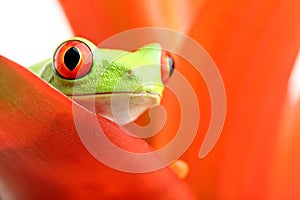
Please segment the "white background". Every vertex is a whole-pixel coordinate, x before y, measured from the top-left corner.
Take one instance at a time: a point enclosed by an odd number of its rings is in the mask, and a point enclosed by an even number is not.
[[[0,55],[4,56],[24,66],[34,64],[52,56],[53,53],[58,44],[72,36],[73,34],[65,16],[59,4],[56,0],[0,0]]]
[[[56,47],[64,40],[73,36],[73,34],[66,18],[59,4],[56,0],[0,0],[0,55],[4,56],[24,66],[34,64],[50,57],[51,57]],[[291,77],[288,90],[291,103],[295,104],[300,99],[300,54],[299,52]]]

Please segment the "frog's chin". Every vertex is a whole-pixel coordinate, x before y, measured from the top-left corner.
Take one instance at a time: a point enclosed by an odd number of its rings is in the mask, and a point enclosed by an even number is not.
[[[77,103],[89,110],[95,113],[103,116],[115,122],[120,125],[124,125],[129,123],[135,120],[144,112],[152,106],[159,105],[161,98],[160,94],[155,94],[147,92],[136,93],[124,92],[118,93],[104,93],[84,95],[67,95]]]

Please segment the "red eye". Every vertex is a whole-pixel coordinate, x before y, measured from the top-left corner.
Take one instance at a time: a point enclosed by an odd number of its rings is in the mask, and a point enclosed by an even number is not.
[[[174,62],[171,56],[168,52],[164,51],[162,51],[161,58],[161,74],[162,80],[164,84],[168,81],[172,74],[174,70]]]
[[[80,41],[75,40],[71,40],[64,43],[57,49],[54,55],[53,64],[54,62],[53,67],[56,74],[63,78],[68,79],[73,79],[80,78],[84,76],[89,73],[92,67],[93,60],[92,53],[89,47],[84,43]]]

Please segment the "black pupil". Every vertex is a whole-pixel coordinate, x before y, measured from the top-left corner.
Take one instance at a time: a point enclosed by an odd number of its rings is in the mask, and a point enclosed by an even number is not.
[[[173,73],[174,69],[174,62],[171,56],[169,56],[169,60],[170,72],[170,77]]]
[[[77,65],[80,59],[80,54],[77,48],[75,47],[70,47],[72,48],[68,49],[64,56],[64,62],[67,68],[71,71],[73,71]]]

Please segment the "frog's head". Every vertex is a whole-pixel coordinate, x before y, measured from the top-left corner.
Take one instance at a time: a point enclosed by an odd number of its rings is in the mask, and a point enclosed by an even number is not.
[[[53,86],[83,106],[93,111],[121,124],[125,124],[134,120],[141,114],[150,107],[159,104],[161,99],[164,88],[164,84],[172,74],[174,67],[174,63],[171,57],[166,52],[162,50],[160,44],[150,44],[140,48],[133,52],[123,51],[125,50],[100,49],[91,42],[83,38],[76,37],[66,41],[59,46],[55,52],[52,61],[44,70],[40,76]]]

